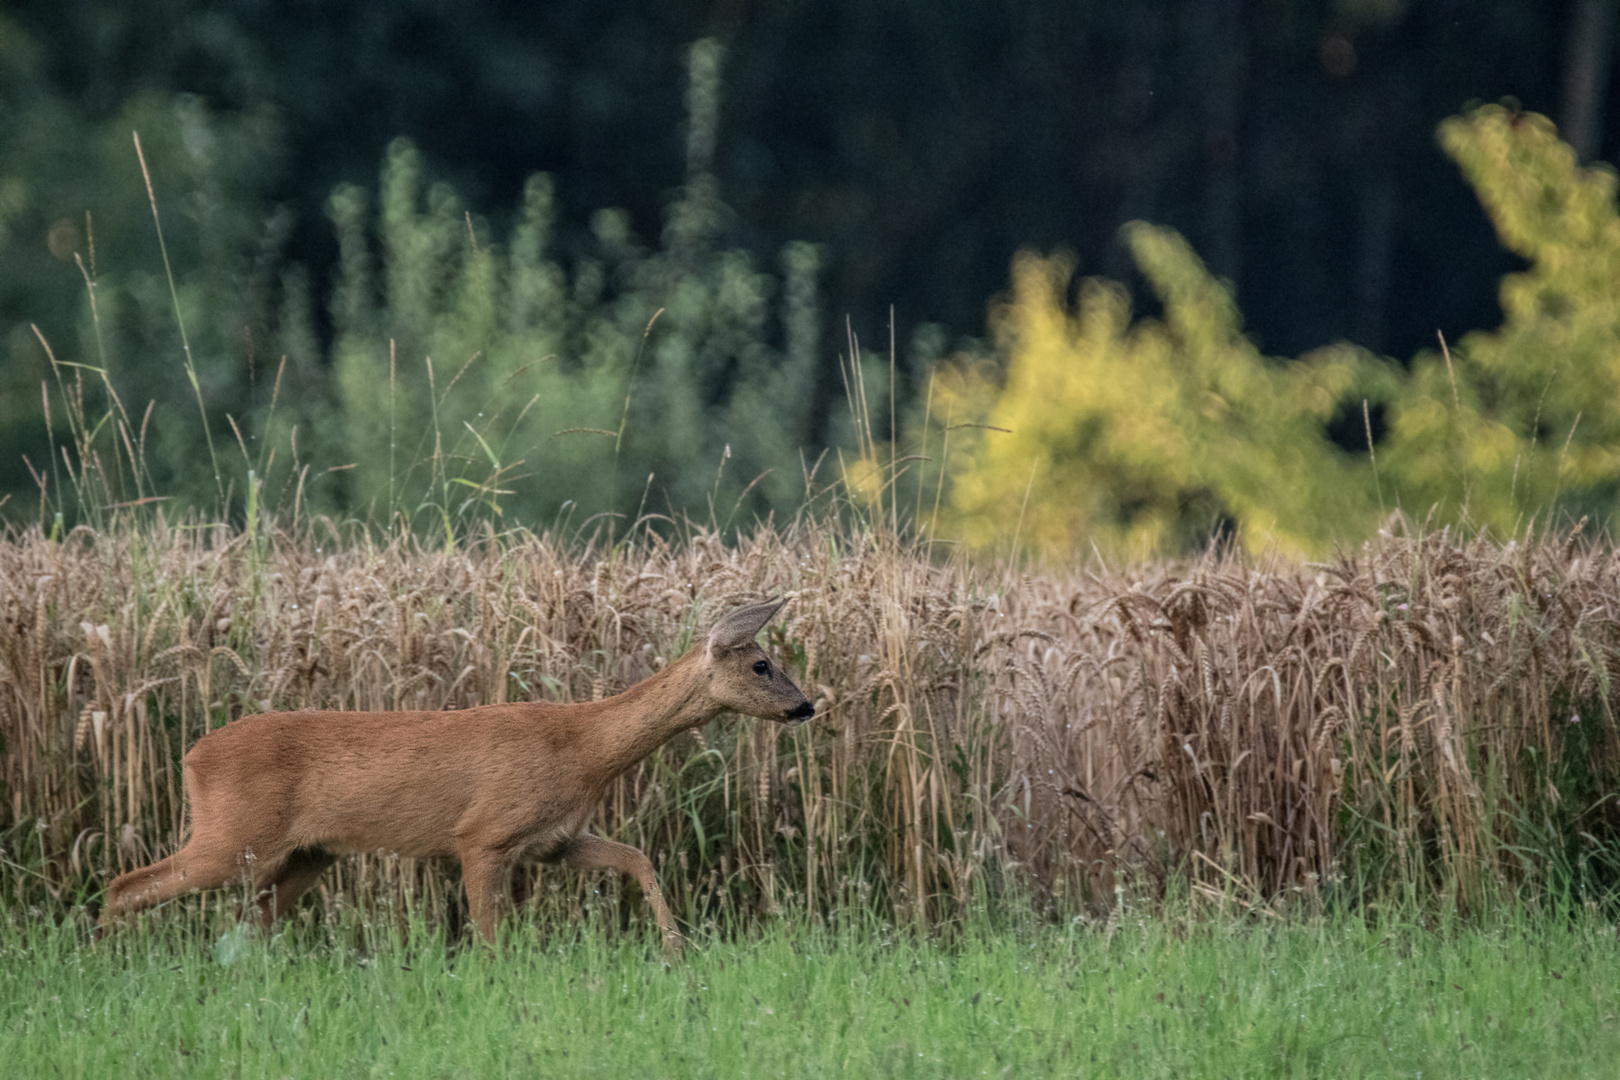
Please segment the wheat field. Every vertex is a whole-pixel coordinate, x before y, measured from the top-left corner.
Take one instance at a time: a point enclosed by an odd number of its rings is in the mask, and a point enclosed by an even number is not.
[[[763,637],[817,705],[817,720],[798,731],[730,716],[670,743],[616,783],[592,827],[650,852],[679,919],[694,927],[795,910],[817,918],[864,910],[900,924],[938,925],[995,901],[1101,916],[1121,897],[1183,891],[1197,904],[1262,913],[1398,900],[1464,912],[1498,900],[1607,899],[1620,879],[1620,743],[1611,690],[1620,670],[1620,557],[1575,532],[1496,543],[1393,519],[1375,540],[1321,564],[1223,555],[1122,567],[1037,568],[937,557],[891,531],[801,521],[726,539],[700,528],[640,529],[616,544],[492,530],[452,545],[319,523],[295,533],[176,523],[158,517],[52,538],[33,527],[0,538],[0,769],[6,893],[29,904],[90,905],[111,875],[171,852],[186,835],[178,759],[206,731],[257,710],[447,708],[522,699],[585,700],[615,693],[678,656],[713,618],[736,604],[782,594],[791,602]],[[376,855],[341,861],[319,884],[320,903],[437,918],[455,907],[455,866]],[[618,884],[546,867],[525,872],[519,892],[568,916],[617,895]]]

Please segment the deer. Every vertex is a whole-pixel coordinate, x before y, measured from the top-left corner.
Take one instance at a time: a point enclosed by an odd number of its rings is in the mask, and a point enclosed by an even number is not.
[[[326,868],[342,855],[385,852],[411,857],[458,858],[470,917],[483,940],[494,945],[512,868],[524,861],[561,863],[574,868],[615,870],[635,878],[653,909],[668,956],[678,956],[682,944],[648,856],[635,847],[596,836],[586,826],[609,784],[663,744],[727,711],[786,724],[802,724],[814,716],[814,706],[755,638],[786,601],[774,599],[730,611],[684,655],[620,693],[594,702],[500,704],[445,711],[271,711],[234,720],[200,738],[183,758],[184,790],[190,802],[191,836],[182,849],[148,866],[120,875],[108,885],[97,936],[128,915],[186,894],[246,879],[259,922],[267,928],[283,917]]]

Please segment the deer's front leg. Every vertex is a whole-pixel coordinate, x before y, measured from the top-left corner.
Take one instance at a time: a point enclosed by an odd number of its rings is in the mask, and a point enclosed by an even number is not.
[[[501,915],[501,903],[510,868],[510,862],[501,852],[467,848],[461,852],[462,877],[470,914],[482,938],[492,947],[497,941],[497,930]]]
[[[668,908],[655,876],[653,866],[643,852],[634,847],[604,839],[588,833],[582,833],[574,839],[562,853],[561,858],[569,866],[580,869],[612,869],[634,877],[652,906],[665,943],[665,953],[672,959],[679,955],[682,943],[681,935],[674,928]]]

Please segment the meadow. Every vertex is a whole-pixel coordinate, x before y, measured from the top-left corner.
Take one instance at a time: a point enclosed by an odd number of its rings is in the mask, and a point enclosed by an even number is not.
[[[511,927],[497,956],[479,946],[453,947],[418,923],[401,932],[305,918],[269,939],[196,918],[138,931],[91,949],[72,931],[37,923],[0,939],[0,1052],[11,1076],[714,1076],[1611,1077],[1620,1046],[1620,950],[1612,924],[1597,919],[1498,919],[1470,928],[1353,919],[1255,923],[1181,919],[1156,911],[1096,925],[1085,921],[992,930],[982,924],[948,940],[928,940],[875,926],[836,932],[787,918],[742,938],[704,942],[673,968],[662,963],[651,938],[613,940],[598,924],[564,931],[526,925]]]

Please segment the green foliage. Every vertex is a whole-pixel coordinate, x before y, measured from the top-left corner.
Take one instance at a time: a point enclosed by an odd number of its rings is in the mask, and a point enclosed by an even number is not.
[[[263,326],[253,252],[285,228],[285,221],[258,217],[255,194],[277,146],[277,127],[264,112],[215,113],[196,97],[139,93],[104,114],[50,91],[31,40],[0,18],[0,267],[0,334],[0,455],[10,476],[26,476],[19,459],[27,452],[52,504],[78,514],[93,487],[102,503],[152,493],[217,500],[214,478],[206,467],[205,430],[186,376],[175,311],[184,318],[215,439],[231,440],[227,416],[241,417],[251,401],[245,360]],[[74,407],[96,431],[98,459],[65,464],[48,444],[47,422],[59,443],[71,443]],[[156,241],[151,205],[131,134],[138,131],[162,209],[164,233],[177,278],[171,295]],[[147,472],[137,484],[122,445],[126,433],[131,447],[144,445]],[[76,369],[50,363],[47,344],[59,361],[87,365]],[[42,403],[42,382],[52,404],[49,422]],[[124,411],[110,398],[115,389]]]
[[[1503,325],[1493,331],[1469,334],[1453,352],[1422,353],[1407,372],[1345,344],[1292,361],[1264,358],[1244,335],[1235,302],[1177,235],[1138,222],[1125,227],[1125,240],[1164,308],[1163,318],[1133,321],[1126,290],[1110,281],[1086,280],[1072,311],[1064,301],[1073,263],[1024,255],[1015,263],[1012,299],[997,310],[993,325],[1006,370],[1000,387],[983,375],[954,375],[956,405],[1010,433],[983,435],[957,469],[953,503],[962,532],[978,544],[1001,540],[1016,518],[1029,545],[1054,554],[1088,541],[1107,551],[1141,554],[1199,543],[1228,521],[1245,547],[1314,553],[1368,535],[1382,514],[1396,508],[1509,534],[1536,516],[1581,511],[1613,525],[1620,480],[1620,227],[1612,171],[1580,168],[1546,119],[1489,106],[1442,124],[1439,137],[1481,197],[1504,242],[1533,265],[1502,283]],[[1372,438],[1371,405],[1388,407],[1388,441],[1364,456],[1347,453],[1328,439],[1328,422],[1348,416]]]
[[[1371,529],[1377,509],[1374,478],[1328,444],[1322,429],[1343,400],[1381,397],[1396,378],[1390,368],[1349,348],[1330,349],[1299,362],[1268,362],[1245,336],[1230,293],[1211,277],[1186,243],[1170,231],[1134,222],[1124,233],[1134,256],[1164,305],[1164,319],[1132,322],[1128,294],[1116,283],[1088,279],[1072,312],[1063,302],[1073,263],[1024,255],[1015,263],[1013,299],[995,313],[996,342],[1008,358],[1006,382],[989,414],[991,424],[1009,431],[984,435],[954,483],[955,509],[969,538],[983,544],[1005,536],[1007,523],[1022,518],[1022,535],[1037,549],[1057,555],[1085,538],[1108,550],[1140,554],[1193,543],[1235,518],[1239,536],[1250,547],[1273,541],[1295,551],[1318,548],[1337,536]],[[969,399],[987,386],[974,379],[960,393]]]
[[[744,252],[714,250],[709,229],[693,238],[672,227],[667,248],[649,252],[633,236],[623,212],[601,210],[592,220],[597,253],[569,269],[547,257],[556,212],[549,178],[530,179],[516,229],[501,245],[443,183],[424,188],[420,156],[402,140],[388,150],[375,229],[362,190],[349,186],[334,192],[330,211],[341,243],[343,269],[334,291],[333,397],[341,420],[341,456],[353,464],[346,501],[359,512],[456,519],[480,505],[499,516],[516,507],[519,520],[549,520],[569,503],[586,513],[634,511],[650,489],[654,510],[700,508],[715,497],[714,513],[728,515],[753,479],[775,469],[748,494],[754,511],[792,504],[801,491],[794,453],[809,434],[799,408],[815,356],[814,250],[798,244],[785,251],[787,349],[772,345],[775,278],[756,270]],[[671,212],[675,222],[703,213],[687,199]]]
[[[815,438],[805,406],[818,356],[817,249],[792,243],[782,251],[782,279],[757,269],[748,253],[718,246],[725,210],[703,161],[695,158],[659,249],[641,244],[622,210],[597,211],[587,253],[566,265],[553,249],[558,213],[549,177],[531,177],[510,234],[498,240],[445,183],[428,183],[423,157],[404,139],[389,146],[376,195],[350,184],[333,191],[328,208],[341,256],[330,296],[323,297],[304,268],[280,257],[290,223],[280,210],[257,221],[255,178],[268,160],[253,147],[274,132],[252,116],[219,121],[193,99],[138,99],[113,118],[94,121],[50,100],[0,118],[0,253],[37,272],[4,275],[4,309],[37,312],[39,335],[25,322],[11,329],[0,414],[13,460],[32,450],[40,483],[39,512],[94,520],[107,505],[157,495],[239,516],[249,495],[296,518],[313,511],[455,531],[474,519],[541,524],[567,517],[580,526],[602,513],[687,512],[723,524],[798,506],[804,494],[798,450]],[[694,48],[694,105],[712,136],[720,50],[703,42]],[[67,157],[39,129],[82,129],[87,153]],[[129,133],[141,129],[162,232]],[[1,74],[26,84],[28,56],[0,57]],[[331,313],[329,345],[319,324],[323,302]],[[63,459],[46,438],[73,450]]]

